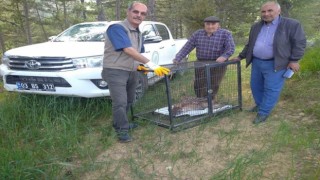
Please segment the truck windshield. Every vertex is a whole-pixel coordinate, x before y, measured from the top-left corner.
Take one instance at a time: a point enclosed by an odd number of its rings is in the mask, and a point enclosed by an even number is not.
[[[78,42],[101,41],[99,42],[104,41],[105,37],[105,32],[107,28],[107,24],[100,23],[98,24],[79,24],[71,27],[66,30],[61,34],[54,39],[53,41],[56,42]]]

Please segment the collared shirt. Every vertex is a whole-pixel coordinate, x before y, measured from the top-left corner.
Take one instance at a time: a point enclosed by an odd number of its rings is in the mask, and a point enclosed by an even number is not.
[[[184,46],[177,54],[175,58],[176,61],[180,61],[184,58],[195,48],[196,48],[196,55],[197,59],[215,60],[219,57],[222,56],[228,58],[234,53],[235,46],[232,35],[228,30],[219,28],[216,32],[215,31],[212,35],[208,36],[204,29],[201,29],[192,34],[188,41]]]
[[[278,17],[274,19],[271,23],[268,24],[264,23],[258,36],[254,46],[253,52],[253,56],[262,59],[270,59],[274,58],[273,48],[274,36],[279,23],[279,15]]]

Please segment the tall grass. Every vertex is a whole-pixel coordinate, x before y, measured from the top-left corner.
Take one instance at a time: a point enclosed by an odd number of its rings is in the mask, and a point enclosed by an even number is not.
[[[305,54],[303,58],[300,62],[301,66],[301,72],[304,73],[313,73],[320,72],[320,40],[313,48],[309,48],[307,49]]]
[[[99,148],[91,148],[91,152],[88,151],[90,146],[86,146],[84,137],[96,128],[100,128],[100,125],[107,127],[110,126],[107,120],[110,116],[110,103],[104,99],[93,99],[71,98],[35,95],[11,94],[6,93],[6,97],[1,100],[0,117],[0,132],[1,136],[0,159],[0,179],[45,179],[55,177],[65,169],[71,161],[78,160],[95,152]]]
[[[208,179],[320,179],[320,165],[319,161],[320,147],[320,105],[320,87],[318,74],[306,74],[306,75],[288,80],[281,97],[282,106],[278,105],[270,120],[263,125],[253,126],[247,122],[254,116],[245,112],[238,112],[198,127],[174,134],[147,123],[142,124],[143,128],[138,131],[139,139],[128,145],[121,145],[115,144],[115,137],[111,124],[111,102],[104,98],[89,99],[20,94],[16,93],[0,92],[0,179],[77,179],[87,172],[94,172],[102,168],[107,167],[104,174],[98,174],[97,179],[111,179],[126,176],[135,179],[182,179],[186,173],[202,178],[203,174],[195,174],[207,167],[195,168],[204,165],[209,165],[217,159],[219,166],[206,174]],[[319,72],[319,48],[308,50],[301,64],[303,72]],[[110,146],[119,151],[117,158],[109,159],[103,162],[96,162],[97,155],[106,150],[111,154],[115,153]],[[249,90],[247,84],[250,71],[243,68],[243,92]],[[274,164],[285,166],[289,169],[289,174],[281,174],[276,168],[272,168]],[[188,169],[179,171],[178,167],[185,167],[182,162],[189,163]],[[158,166],[166,167],[167,172],[158,173]],[[208,158],[214,161],[202,163]],[[278,160],[275,158],[283,156],[286,158]],[[218,143],[209,146],[207,142]],[[250,94],[244,93],[246,100]],[[270,175],[266,169],[275,173]],[[125,152],[123,157],[118,156]],[[124,175],[122,169],[126,170]]]

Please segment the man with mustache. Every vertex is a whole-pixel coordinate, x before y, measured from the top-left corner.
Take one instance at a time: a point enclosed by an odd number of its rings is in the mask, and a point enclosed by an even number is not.
[[[301,24],[296,20],[280,16],[281,9],[280,6],[277,2],[271,1],[262,5],[261,10],[261,21],[254,24],[251,28],[248,42],[238,57],[231,59],[234,60],[240,60],[246,58],[246,64],[247,68],[252,63],[251,76],[251,90],[256,106],[251,109],[252,112],[257,112],[257,116],[253,121],[254,124],[265,122],[279,99],[285,80],[283,76],[287,69],[290,69],[296,72],[299,71],[299,65],[298,61],[303,57],[306,44],[306,37]]]
[[[204,19],[204,28],[200,29],[193,33],[181,50],[177,53],[173,63],[180,63],[184,57],[186,57],[195,47],[197,60],[201,64],[206,61],[213,62],[222,63],[228,60],[229,57],[234,53],[235,47],[234,41],[231,32],[227,30],[220,27],[220,19],[214,16],[210,16]],[[206,97],[208,93],[207,86],[206,74],[204,66],[195,68],[195,76],[194,87],[195,93],[197,97],[202,99]],[[227,68],[224,64],[223,66],[211,67],[210,70],[210,77],[212,89],[212,101],[216,104],[216,96],[218,92],[220,84],[226,72]]]
[[[106,33],[106,36],[104,52],[102,78],[108,83],[112,104],[113,126],[120,142],[128,142],[132,140],[131,136],[128,134],[129,129],[135,128],[137,124],[129,123],[127,115],[128,112],[135,99],[135,92],[138,81],[138,74],[137,69],[140,63],[145,64],[159,76],[162,76],[169,73],[169,69],[156,65],[148,59],[141,55],[144,51],[142,36],[139,30],[139,26],[145,18],[147,14],[147,7],[145,4],[135,1],[128,6],[127,13],[127,18],[122,22],[109,26]]]

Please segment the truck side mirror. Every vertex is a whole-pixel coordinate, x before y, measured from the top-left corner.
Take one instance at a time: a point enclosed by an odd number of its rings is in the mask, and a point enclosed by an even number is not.
[[[160,36],[152,36],[148,37],[149,36],[145,37],[144,42],[145,44],[152,43],[158,43],[162,41],[162,37]]]
[[[52,41],[58,36],[50,36],[48,39],[48,41]]]

